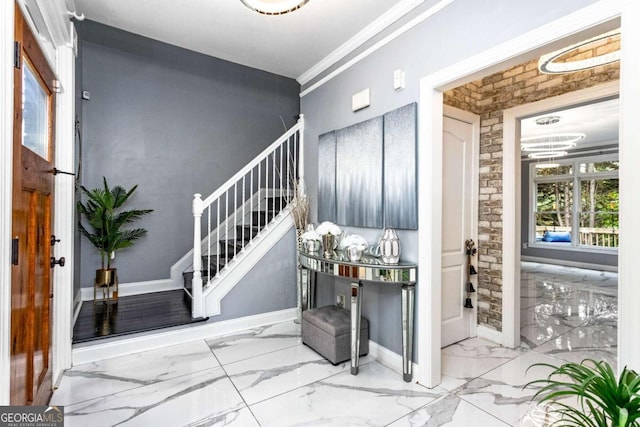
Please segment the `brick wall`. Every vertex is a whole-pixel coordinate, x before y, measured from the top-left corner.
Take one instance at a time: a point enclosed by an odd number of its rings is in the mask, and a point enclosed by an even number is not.
[[[619,62],[578,72],[555,75],[539,73],[536,59],[445,92],[444,97],[445,104],[480,115],[480,139],[478,245],[478,323],[502,331],[502,172],[503,110],[528,103],[587,88],[610,81],[619,80]],[[620,41],[618,35],[585,46],[559,58],[559,62],[589,58],[619,49]]]

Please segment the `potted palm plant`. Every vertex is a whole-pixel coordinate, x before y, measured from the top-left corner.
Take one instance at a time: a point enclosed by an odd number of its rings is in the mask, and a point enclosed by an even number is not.
[[[129,224],[152,212],[150,209],[140,210],[122,210],[121,208],[136,190],[136,184],[129,191],[120,186],[110,188],[105,177],[103,177],[103,187],[89,190],[83,186],[79,186],[87,199],[85,203],[78,201],[77,206],[78,211],[85,219],[88,226],[84,226],[81,219],[79,223],[79,231],[99,250],[101,257],[101,268],[96,271],[95,286],[110,286],[115,283],[117,275],[117,269],[111,267],[111,262],[118,250],[130,247],[140,238],[146,234],[148,230],[141,228],[128,229],[124,228]]]
[[[554,426],[609,427],[640,427],[640,376],[635,372],[625,367],[617,378],[612,368],[607,362],[586,359],[579,363],[570,362],[557,367],[549,364],[539,363],[531,366],[545,366],[554,369],[546,378],[533,381],[524,386],[541,386],[532,399],[540,398],[540,402],[549,404],[547,412],[556,420],[549,425]],[[573,405],[563,400],[572,397],[577,399],[577,405]]]

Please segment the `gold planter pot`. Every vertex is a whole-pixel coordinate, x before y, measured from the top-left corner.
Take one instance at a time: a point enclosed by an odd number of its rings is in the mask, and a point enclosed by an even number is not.
[[[109,303],[113,302],[117,302],[118,296],[118,283],[117,268],[112,268],[110,269],[97,269],[96,272],[94,284],[94,303],[101,301]],[[98,295],[99,292],[102,295]]]

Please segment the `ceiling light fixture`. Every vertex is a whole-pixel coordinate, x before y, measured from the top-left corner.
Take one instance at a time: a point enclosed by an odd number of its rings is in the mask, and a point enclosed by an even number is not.
[[[559,116],[546,116],[536,119],[535,122],[538,125],[549,125],[557,123],[561,120]]]
[[[575,148],[577,144],[576,143],[586,137],[586,135],[582,133],[560,133],[557,134],[527,137],[521,139],[521,149],[524,151],[538,151],[565,150]]]
[[[283,15],[295,11],[305,5],[310,0],[240,0],[247,8],[258,13],[266,15]]]
[[[593,43],[612,37],[620,35],[620,30],[617,29],[559,50],[545,55],[541,56],[538,62],[538,67],[541,72],[547,74],[558,74],[567,73],[584,70],[611,63],[620,60],[620,49],[608,53],[585,59],[563,62],[555,62],[562,57],[567,56],[571,53],[577,53],[578,49]]]
[[[535,152],[528,155],[529,158],[534,159],[538,159],[549,158],[549,159],[557,157],[565,156],[569,153],[566,151],[547,151],[543,152]]]
[[[566,150],[571,149],[576,147],[576,142],[539,142],[541,143],[521,144],[522,151],[535,152],[544,152],[558,150]]]
[[[535,164],[535,168],[540,169],[551,168],[555,168],[560,166],[561,165],[559,163],[549,162],[546,163],[539,163]]]

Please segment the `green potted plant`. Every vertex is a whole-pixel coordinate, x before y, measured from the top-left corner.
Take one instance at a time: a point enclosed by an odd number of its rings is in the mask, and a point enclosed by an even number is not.
[[[532,386],[542,386],[533,397],[533,399],[540,397],[540,403],[550,403],[548,413],[554,416],[555,420],[550,426],[613,427],[640,427],[640,376],[635,372],[625,367],[618,378],[612,368],[607,362],[586,359],[579,363],[569,362],[558,367],[544,363],[532,365],[549,367],[554,369],[546,378],[529,382],[525,387]],[[577,398],[577,406],[559,400],[572,397]]]
[[[117,269],[111,267],[111,260],[115,258],[116,251],[130,247],[140,238],[146,234],[148,230],[141,228],[128,229],[124,228],[129,224],[152,212],[154,210],[125,210],[121,209],[137,188],[136,184],[128,191],[120,185],[110,188],[105,177],[103,177],[103,187],[89,190],[83,186],[79,186],[87,199],[85,203],[78,201],[77,208],[79,212],[86,220],[88,227],[84,226],[81,218],[79,222],[79,231],[99,250],[101,257],[101,268],[96,270],[96,286],[110,286],[116,283]]]

